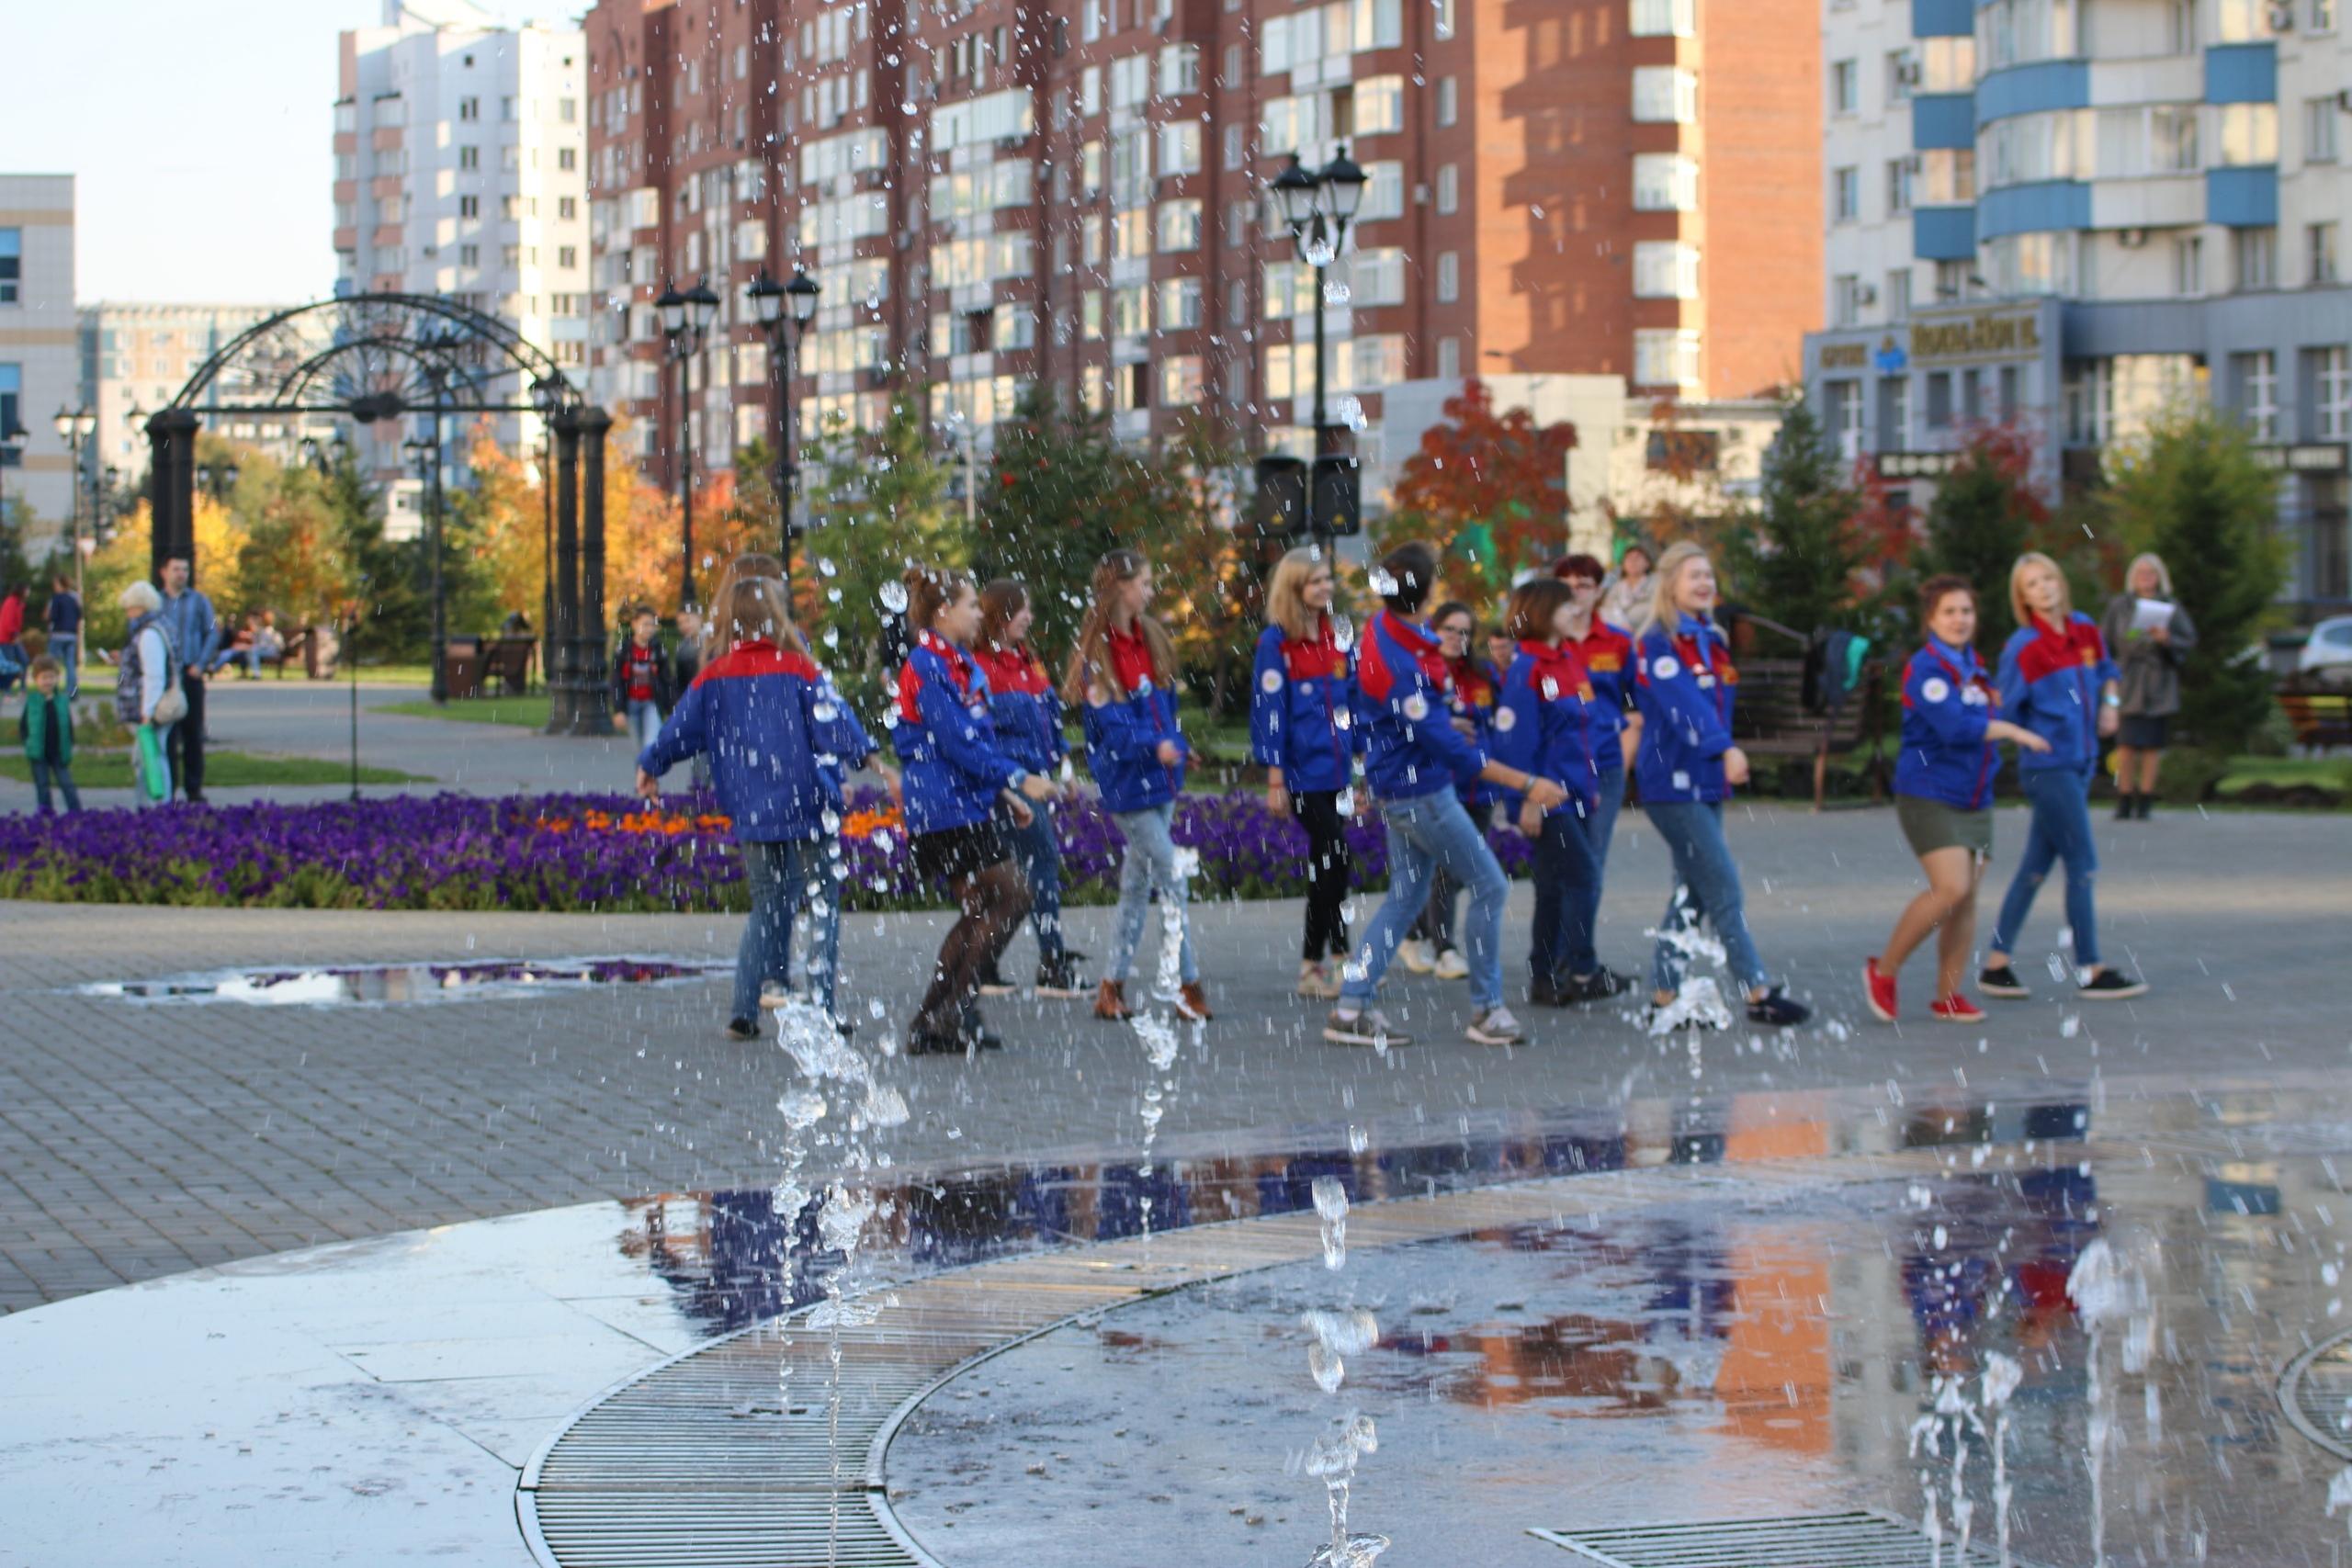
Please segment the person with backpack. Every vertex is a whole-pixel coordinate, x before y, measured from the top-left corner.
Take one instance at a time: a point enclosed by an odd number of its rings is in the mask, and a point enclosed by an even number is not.
[[[1181,984],[1174,1004],[1179,1015],[1195,1022],[1212,1017],[1190,936],[1188,877],[1172,835],[1175,798],[1182,790],[1189,749],[1177,720],[1174,644],[1163,625],[1147,612],[1155,590],[1154,569],[1141,553],[1120,547],[1102,556],[1092,575],[1092,596],[1064,679],[1063,700],[1081,706],[1088,761],[1103,805],[1125,840],[1114,939],[1094,1003],[1096,1018],[1115,1022],[1133,1016],[1124,990],[1147,924],[1154,891],[1175,914]]]
[[[1035,616],[1026,584],[1001,578],[980,591],[981,629],[970,654],[986,678],[998,739],[1006,755],[1030,773],[1051,779],[1066,771],[1068,748],[1063,728],[1063,707],[1049,673],[1026,639]],[[1035,995],[1069,1000],[1085,993],[1074,964],[1086,956],[1069,948],[1062,927],[1060,854],[1054,801],[1049,798],[1031,803],[1032,820],[1024,826],[1008,822],[1008,839],[1022,863],[1031,895],[1029,916],[1038,947]],[[1008,994],[1012,988],[999,973],[997,958],[991,958],[982,976],[983,994]]]
[[[1442,865],[1470,891],[1464,934],[1473,1016],[1465,1034],[1475,1044],[1514,1045],[1525,1036],[1502,998],[1501,930],[1509,881],[1456,791],[1473,779],[1500,785],[1546,812],[1566,804],[1568,794],[1559,781],[1538,777],[1494,759],[1453,723],[1449,665],[1436,637],[1418,617],[1437,582],[1437,553],[1425,543],[1412,542],[1389,552],[1373,574],[1385,606],[1358,643],[1356,677],[1357,723],[1366,728],[1366,780],[1385,817],[1390,886],[1344,974],[1341,993],[1322,1031],[1329,1043],[1385,1049],[1411,1040],[1374,1005],[1379,984],[1408,928],[1424,908],[1435,873]]]
[[[1260,638],[1253,671],[1250,728],[1251,757],[1266,769],[1265,799],[1270,813],[1294,817],[1308,835],[1309,887],[1296,994],[1329,1000],[1340,994],[1337,969],[1344,961],[1350,942],[1342,912],[1353,867],[1344,834],[1349,810],[1343,803],[1363,750],[1362,732],[1353,723],[1350,655],[1331,615],[1336,583],[1327,554],[1304,547],[1286,553],[1273,570],[1266,592],[1268,624]]]
[[[169,801],[174,791],[170,759],[173,732],[188,716],[181,659],[165,618],[163,596],[149,583],[135,581],[122,591],[119,603],[130,619],[125,647],[118,663],[115,703],[118,720],[134,731],[133,768],[136,798],[141,807]]]
[[[52,815],[52,783],[61,793],[68,814],[81,810],[78,791],[71,771],[74,747],[73,715],[69,700],[61,694],[62,665],[54,657],[45,654],[34,659],[28,671],[28,691],[19,721],[20,739],[36,790],[38,816]]]

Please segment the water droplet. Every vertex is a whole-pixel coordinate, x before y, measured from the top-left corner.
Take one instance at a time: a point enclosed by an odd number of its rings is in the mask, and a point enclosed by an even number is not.
[[[903,615],[908,608],[910,601],[907,590],[902,582],[890,581],[882,584],[876,595],[883,609],[892,615]]]

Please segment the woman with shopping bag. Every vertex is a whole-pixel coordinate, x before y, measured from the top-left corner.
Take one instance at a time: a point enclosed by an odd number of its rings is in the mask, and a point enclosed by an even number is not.
[[[130,619],[127,642],[118,666],[117,716],[134,731],[134,794],[141,807],[167,801],[173,794],[167,748],[173,728],[187,715],[187,701],[180,683],[180,665],[162,616],[162,596],[152,584],[137,581],[123,590],[119,602]]]

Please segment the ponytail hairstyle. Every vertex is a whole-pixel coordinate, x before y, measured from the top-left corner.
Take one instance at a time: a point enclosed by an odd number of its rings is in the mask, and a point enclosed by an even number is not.
[[[911,641],[933,630],[939,612],[955,603],[961,591],[974,586],[968,574],[944,568],[917,565],[909,567],[902,579],[909,598],[905,616]]]
[[[714,617],[713,627],[724,648],[729,650],[744,642],[762,641],[807,652],[800,632],[790,617],[786,585],[780,578],[735,576],[727,586],[727,597],[718,604],[718,614]]]
[[[1558,635],[1554,625],[1560,608],[1575,604],[1574,592],[1567,581],[1558,576],[1532,577],[1516,587],[1510,592],[1503,622],[1504,630],[1516,642],[1553,643]]]
[[[982,618],[979,639],[983,644],[1010,649],[1014,646],[1008,636],[1010,625],[1032,602],[1025,584],[1014,579],[1002,578],[992,581],[980,590]]]
[[[713,609],[706,621],[703,641],[705,661],[714,660],[730,650],[735,641],[732,609],[734,590],[740,581],[754,579],[773,580],[781,587],[785,574],[782,561],[776,557],[757,552],[736,556],[729,564],[708,603]],[[793,640],[799,640],[796,627]],[[779,644],[787,639],[775,637]]]
[[[1109,644],[1116,615],[1116,600],[1122,589],[1149,569],[1149,562],[1139,551],[1123,547],[1111,550],[1100,559],[1091,576],[1091,598],[1066,671],[1063,700],[1074,706],[1089,703],[1091,688],[1116,689]],[[1172,686],[1176,666],[1173,640],[1159,620],[1147,614],[1136,616],[1136,628],[1149,650],[1154,685],[1164,689]]]

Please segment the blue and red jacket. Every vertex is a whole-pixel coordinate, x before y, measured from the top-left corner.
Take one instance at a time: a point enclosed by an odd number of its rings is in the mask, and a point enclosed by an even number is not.
[[[2060,768],[2081,770],[2096,765],[2099,749],[2097,725],[2104,684],[2119,678],[2094,620],[2076,612],[2063,629],[2037,616],[2012,635],[2000,655],[1996,681],[2005,717],[2050,741],[2051,749],[2046,754],[2021,750],[2018,761],[2021,773]]]
[[[1894,775],[1895,794],[1942,802],[1962,809],[1975,810],[1988,805],[1999,760],[1997,748],[1985,740],[1985,731],[2001,700],[1973,647],[1954,648],[1932,637],[1906,665],[1903,685],[1901,746]]]
[[[1083,719],[1088,764],[1106,811],[1124,813],[1150,809],[1171,800],[1182,788],[1188,748],[1177,724],[1175,691],[1157,681],[1148,641],[1139,632],[1124,634],[1114,629],[1107,639],[1111,669],[1093,672],[1093,686]],[[1175,764],[1163,763],[1156,753],[1162,741],[1173,741],[1181,756]]]
[[[1285,787],[1295,793],[1336,791],[1348,786],[1355,756],[1363,752],[1362,732],[1352,719],[1352,677],[1328,615],[1320,616],[1316,637],[1292,640],[1279,626],[1268,626],[1259,641],[1254,666],[1250,722],[1251,756],[1260,765],[1283,769]]]
[[[703,668],[654,739],[641,752],[637,765],[656,777],[696,753],[708,756],[713,784],[739,843],[811,840],[828,831],[824,814],[842,810],[840,773],[861,765],[877,748],[808,655],[762,639],[747,639]]]
[[[1358,642],[1356,677],[1358,723],[1365,734],[1367,781],[1377,799],[1417,799],[1474,782],[1489,759],[1479,742],[1457,731],[1452,724],[1451,672],[1429,628],[1384,609]]]
[[[1654,621],[1636,645],[1635,694],[1645,724],[1635,763],[1640,797],[1646,803],[1721,801],[1732,793],[1724,774],[1723,754],[1733,747],[1732,724],[1737,677],[1723,633],[1711,622],[1685,615],[1672,629]]]
[[[1597,773],[1623,773],[1626,763],[1621,736],[1626,725],[1624,715],[1632,704],[1632,685],[1634,653],[1632,638],[1615,626],[1603,623],[1596,613],[1587,635],[1575,647],[1597,698],[1593,762]]]
[[[994,812],[999,796],[1026,770],[1001,747],[992,717],[989,682],[968,652],[927,631],[910,651],[898,679],[890,736],[903,770],[903,814],[910,834],[940,832],[988,820]]]
[[[992,644],[973,649],[971,656],[986,679],[1000,747],[1012,760],[1032,773],[1050,774],[1058,768],[1067,753],[1061,701],[1043,663],[1025,644],[1009,648]]]
[[[1450,711],[1454,718],[1471,725],[1476,745],[1490,751],[1494,721],[1501,682],[1501,673],[1487,660],[1467,656],[1446,663],[1451,684]],[[1476,808],[1489,806],[1506,794],[1499,785],[1476,778],[1456,788],[1465,807]]]
[[[1598,803],[1595,750],[1604,716],[1612,722],[1589,677],[1576,646],[1522,641],[1502,684],[1492,723],[1494,758],[1523,772],[1558,782],[1567,790],[1579,815],[1589,815]],[[1519,795],[1506,791],[1506,798],[1516,803]]]

